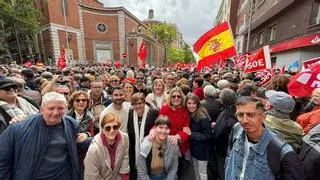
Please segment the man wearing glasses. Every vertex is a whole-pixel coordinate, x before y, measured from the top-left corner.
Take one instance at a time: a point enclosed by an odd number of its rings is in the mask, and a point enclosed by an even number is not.
[[[242,127],[236,128],[239,124],[235,125],[230,137],[232,140],[230,141],[226,163],[225,178],[229,180],[239,179],[242,180],[257,179],[261,180],[268,179],[305,179],[300,160],[289,144],[285,143],[281,146],[279,153],[269,154],[267,150],[270,150],[269,144],[274,138],[278,138],[276,134],[268,128],[264,126],[263,122],[266,117],[264,110],[264,106],[261,101],[253,97],[246,96],[238,100],[236,104],[236,116],[241,126]],[[280,157],[280,172],[275,175],[273,169],[275,169],[274,164],[270,163],[269,159],[274,158],[271,156]]]

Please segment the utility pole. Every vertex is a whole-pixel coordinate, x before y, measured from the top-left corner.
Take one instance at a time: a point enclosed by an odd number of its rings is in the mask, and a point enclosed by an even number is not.
[[[249,0],[249,17],[248,30],[247,41],[246,48],[246,52],[249,52],[250,39],[251,31],[252,14],[253,5],[252,4],[252,0]]]

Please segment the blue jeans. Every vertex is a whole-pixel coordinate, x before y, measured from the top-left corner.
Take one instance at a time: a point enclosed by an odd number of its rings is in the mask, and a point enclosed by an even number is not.
[[[150,174],[149,176],[150,180],[167,180],[167,176],[165,172],[162,172],[164,173],[154,175]]]

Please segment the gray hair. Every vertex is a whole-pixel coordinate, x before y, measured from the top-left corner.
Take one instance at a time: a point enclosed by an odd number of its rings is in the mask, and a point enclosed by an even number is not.
[[[235,104],[237,100],[237,95],[233,90],[226,88],[224,88],[221,92],[219,96],[220,99],[222,104],[224,105],[228,105],[226,106],[230,105]]]
[[[132,70],[128,70],[126,74],[126,77],[130,77],[134,78],[134,72]]]
[[[42,101],[41,106],[43,106],[47,103],[51,101],[57,100],[55,101],[62,101],[67,107],[67,102],[65,96],[59,93],[55,92],[49,92],[43,95],[45,96],[42,97]]]
[[[217,87],[221,90],[225,88],[229,88],[229,81],[225,80],[219,80],[217,84]]]
[[[217,89],[213,86],[211,85],[206,85],[203,90],[204,92],[204,96],[207,97],[217,97],[219,93]]]

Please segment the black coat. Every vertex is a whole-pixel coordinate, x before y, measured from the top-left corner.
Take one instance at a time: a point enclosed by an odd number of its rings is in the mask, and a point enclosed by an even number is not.
[[[211,119],[211,122],[216,122],[218,116],[221,111],[222,105],[220,101],[219,100],[212,97],[206,97],[205,99],[201,101],[201,104],[206,108]]]
[[[135,135],[133,119],[133,109],[130,109],[129,114],[127,127],[128,131],[129,141],[129,155],[130,173],[130,179],[136,179],[137,177],[137,170],[135,164],[135,153],[136,155],[135,148]],[[154,122],[158,116],[159,115],[159,111],[149,106],[149,111],[147,114],[145,125],[144,134],[144,136],[147,136],[152,128],[154,124]]]
[[[211,130],[211,124],[209,115],[205,114],[201,119],[197,120],[194,116],[195,115],[190,115],[190,127],[191,131],[190,142],[191,143],[190,150],[191,156],[199,160],[205,161],[209,160],[211,151],[210,149],[211,145],[211,139],[212,135]]]
[[[227,107],[223,107],[223,110],[219,115],[217,119],[216,124],[214,127],[213,134],[213,139],[216,152],[219,157],[226,157],[228,145],[228,141],[230,133],[234,124],[238,122],[237,118],[235,116],[236,109],[235,105],[232,105]]]

